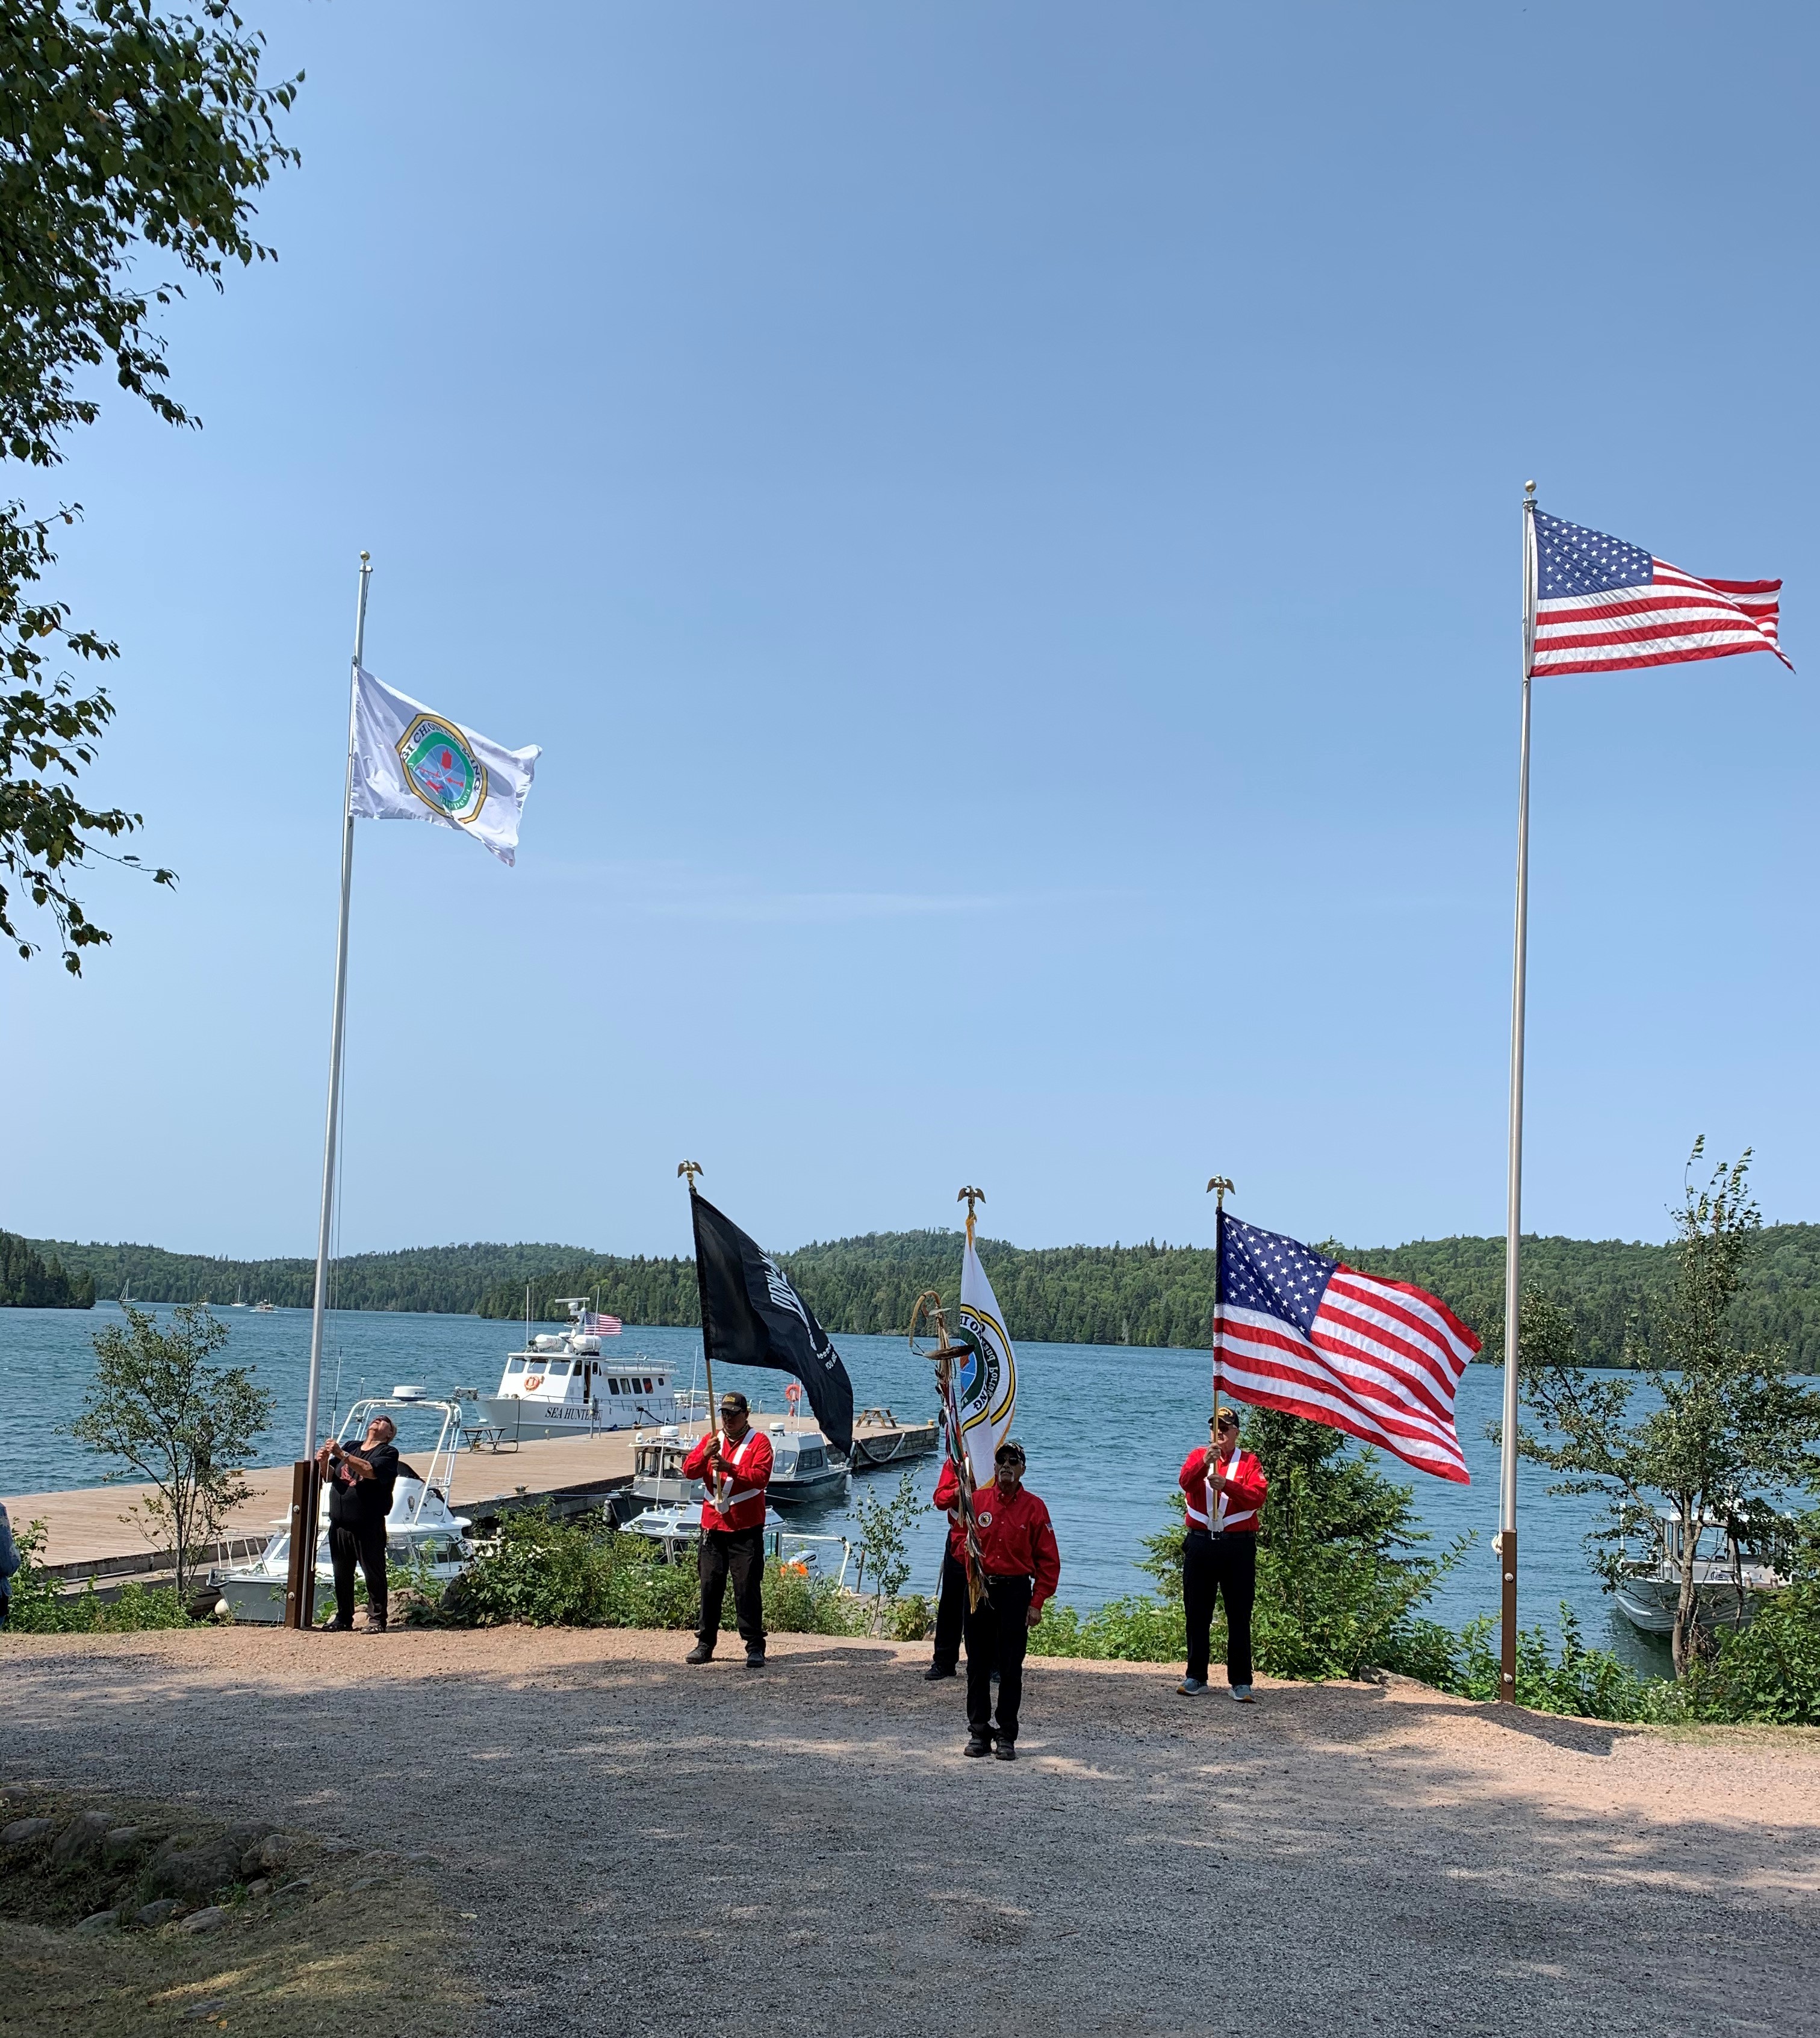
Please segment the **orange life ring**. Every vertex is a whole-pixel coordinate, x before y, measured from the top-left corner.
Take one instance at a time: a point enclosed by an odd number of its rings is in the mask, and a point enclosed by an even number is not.
[[[528,1393],[535,1393],[543,1385],[544,1375],[526,1375],[523,1384],[524,1391]]]

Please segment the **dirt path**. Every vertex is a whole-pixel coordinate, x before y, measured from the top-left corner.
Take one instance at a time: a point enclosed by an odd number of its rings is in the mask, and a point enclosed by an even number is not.
[[[1033,1664],[1018,1763],[963,1761],[959,1687],[924,1684],[921,1650],[778,1637],[769,1669],[682,1665],[688,1638],[617,1632],[298,1636],[247,1631],[124,1637],[0,1638],[0,1781],[142,1790],[438,1854],[471,1929],[490,2034],[651,2033],[669,2038],[853,2032],[885,2038],[1000,2029],[1026,2034],[1432,2032],[1820,2033],[1820,1737],[1761,1729],[1682,1737],[1476,1707],[1415,1688],[1265,1686],[1257,1708],[1185,1700],[1151,1667]]]

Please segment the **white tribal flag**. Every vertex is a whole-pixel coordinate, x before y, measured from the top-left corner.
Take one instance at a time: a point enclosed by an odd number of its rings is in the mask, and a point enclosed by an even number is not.
[[[1009,1430],[1016,1396],[1016,1362],[1012,1344],[1005,1328],[994,1294],[974,1244],[974,1214],[967,1215],[958,1320],[962,1339],[973,1354],[955,1385],[955,1398],[975,1487],[985,1487],[995,1477],[994,1453]]]
[[[541,748],[510,751],[378,682],[369,672],[357,672],[354,763],[351,812],[361,817],[418,819],[447,826],[472,835],[506,865],[514,863],[520,820]]]

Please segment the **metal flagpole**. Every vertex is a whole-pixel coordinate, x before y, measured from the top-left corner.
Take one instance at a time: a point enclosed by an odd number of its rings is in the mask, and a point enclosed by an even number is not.
[[[1523,515],[1522,691],[1515,917],[1514,947],[1507,1197],[1507,1240],[1501,1468],[1500,1530],[1497,1544],[1501,1578],[1501,1654],[1499,1700],[1515,1703],[1517,1654],[1517,1569],[1518,1363],[1520,1317],[1521,1186],[1526,992],[1531,680],[1535,631],[1536,576],[1534,514],[1535,483],[1527,482]]]
[[[314,1465],[335,1172],[344,1036],[346,972],[354,824],[352,799],[358,674],[363,662],[365,623],[371,570],[370,555],[363,549],[358,573],[355,634],[350,670],[348,741],[344,786],[341,879],[331,1026],[330,1069],[322,1187],[302,1454],[293,1468],[290,1560],[285,1624],[301,1628],[309,1625],[313,1616],[317,1484]]]
[[[1231,1179],[1217,1176],[1209,1181],[1206,1191],[1216,1194],[1216,1207],[1215,1285],[1213,1323],[1213,1414],[1217,1415],[1220,1392],[1220,1360],[1221,1346],[1223,1304],[1222,1268],[1224,1237],[1224,1199],[1225,1194],[1235,1191]]]

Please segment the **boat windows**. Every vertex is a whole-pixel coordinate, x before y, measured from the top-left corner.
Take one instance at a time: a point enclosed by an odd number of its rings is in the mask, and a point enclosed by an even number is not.
[[[562,1377],[567,1373],[569,1362],[566,1359],[551,1359],[546,1368],[547,1373],[552,1377]]]
[[[814,1471],[826,1468],[825,1453],[821,1449],[808,1449],[800,1451],[798,1459],[798,1469],[803,1471]]]
[[[643,1390],[648,1393],[653,1391],[653,1382],[650,1378],[647,1377],[643,1380]]]
[[[620,1382],[618,1377],[610,1377],[607,1385],[610,1392],[617,1396],[621,1391]]]
[[[523,1356],[513,1356],[509,1359],[507,1371],[509,1375],[522,1373],[525,1369],[526,1361]]]

